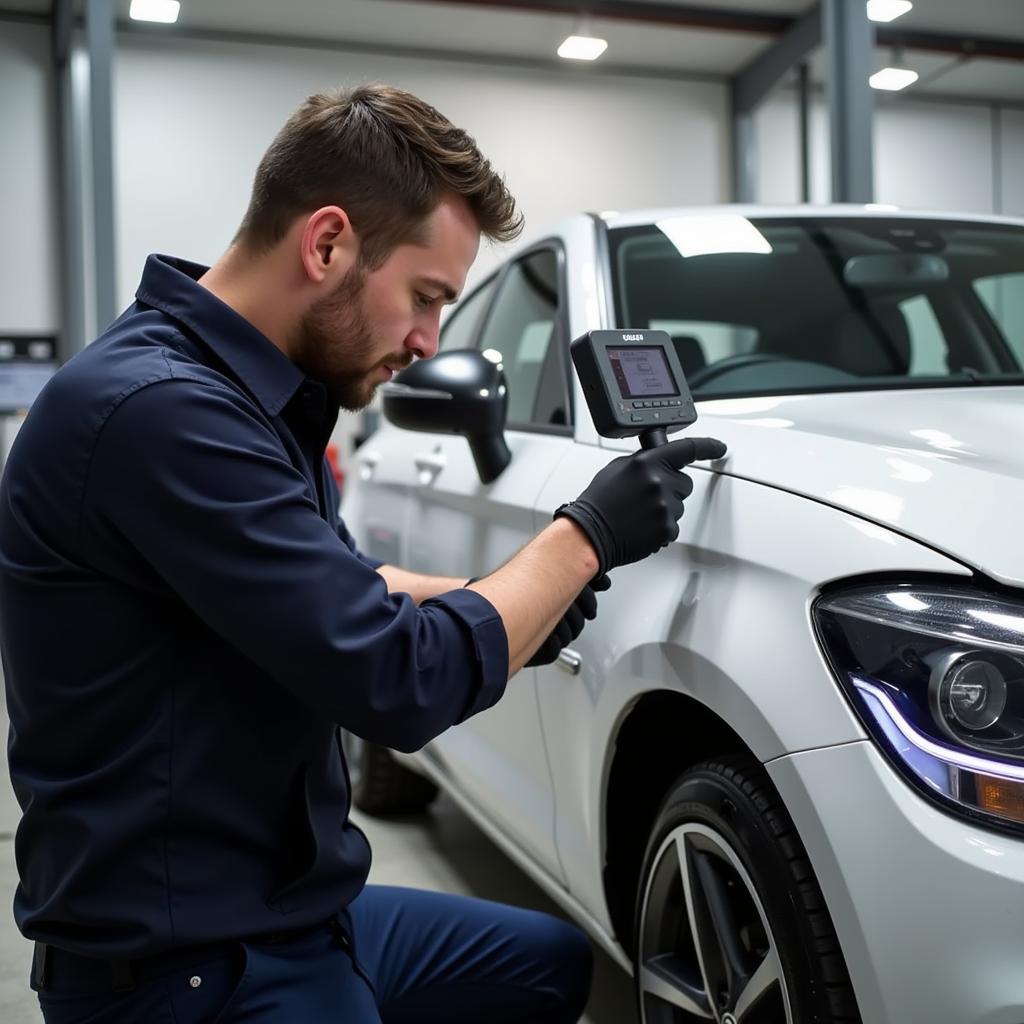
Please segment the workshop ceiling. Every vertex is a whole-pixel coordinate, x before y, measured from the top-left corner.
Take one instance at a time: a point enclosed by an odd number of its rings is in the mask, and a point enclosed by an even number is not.
[[[639,19],[663,8],[665,21],[592,17],[589,31],[609,40],[608,52],[594,65],[573,68],[581,74],[619,69],[646,70],[659,74],[725,77],[738,73],[777,39],[781,27],[814,6],[814,0],[625,0],[566,3],[562,0],[526,0],[519,4],[502,0],[277,0],[183,0],[178,26],[132,26],[137,31],[244,36],[317,42],[352,47],[468,55],[566,67],[553,51],[577,23],[573,10],[602,7],[629,15],[633,7]],[[1024,100],[1024,60],[982,58],[914,48],[897,55],[902,64],[919,72],[920,81],[900,95],[929,94],[1019,102]],[[1024,51],[1024,0],[915,0],[912,11],[887,27],[913,33],[939,33],[965,40],[975,38],[1014,42]],[[674,17],[694,10],[734,16],[732,28],[672,24]],[[0,9],[45,14],[52,8],[51,0],[0,0]],[[824,80],[824,60],[819,50],[811,62],[812,81]],[[879,67],[892,62],[892,49],[879,46],[875,57]],[[127,23],[129,0],[116,0],[119,17]]]

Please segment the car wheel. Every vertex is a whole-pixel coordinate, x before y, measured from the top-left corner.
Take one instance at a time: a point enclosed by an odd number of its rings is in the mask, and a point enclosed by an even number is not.
[[[439,792],[437,786],[428,779],[398,763],[387,748],[366,741],[342,729],[342,744],[349,770],[353,804],[360,810],[375,815],[422,810],[434,800]]]
[[[640,1020],[645,1024],[688,1024],[699,1021],[734,1024],[849,1024],[860,1020],[849,978],[825,902],[796,829],[762,766],[747,756],[704,762],[683,774],[663,804],[648,844],[639,891],[634,965]]]

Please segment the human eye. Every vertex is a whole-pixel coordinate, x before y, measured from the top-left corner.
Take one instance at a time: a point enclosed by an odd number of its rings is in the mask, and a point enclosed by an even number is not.
[[[428,309],[434,303],[434,297],[418,292],[415,297],[415,303],[418,309]]]

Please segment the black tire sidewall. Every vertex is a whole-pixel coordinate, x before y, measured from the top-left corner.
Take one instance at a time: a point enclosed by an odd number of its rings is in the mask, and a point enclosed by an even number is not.
[[[819,995],[823,985],[819,964],[809,952],[814,948],[814,935],[803,909],[803,901],[785,857],[773,837],[769,824],[743,790],[728,778],[708,768],[697,768],[683,776],[662,805],[645,855],[637,901],[634,949],[639,956],[642,902],[655,856],[668,835],[679,826],[689,823],[703,824],[718,833],[732,849],[746,870],[763,905],[781,962],[794,1018],[798,1024],[831,1020],[827,1005]],[[637,985],[638,1004],[642,996]]]

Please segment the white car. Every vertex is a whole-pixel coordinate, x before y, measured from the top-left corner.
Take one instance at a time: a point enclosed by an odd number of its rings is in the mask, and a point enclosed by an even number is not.
[[[677,541],[645,561],[613,571],[596,618],[552,665],[520,672],[496,707],[450,730],[415,755],[396,755],[349,740],[357,803],[374,810],[425,802],[440,785],[635,977],[643,1022],[941,1024],[1022,1024],[1024,1013],[1024,577],[1024,221],[880,211],[856,207],[770,209],[723,207],[574,217],[519,253],[461,303],[444,327],[440,356],[407,369],[384,394],[386,422],[360,447],[343,514],[366,552],[421,573],[479,576],[500,565],[585,487],[600,467],[638,442],[598,437],[567,352],[570,340],[595,328],[661,329],[671,334],[699,411],[692,433],[726,441],[727,458],[691,469],[694,485]]]

